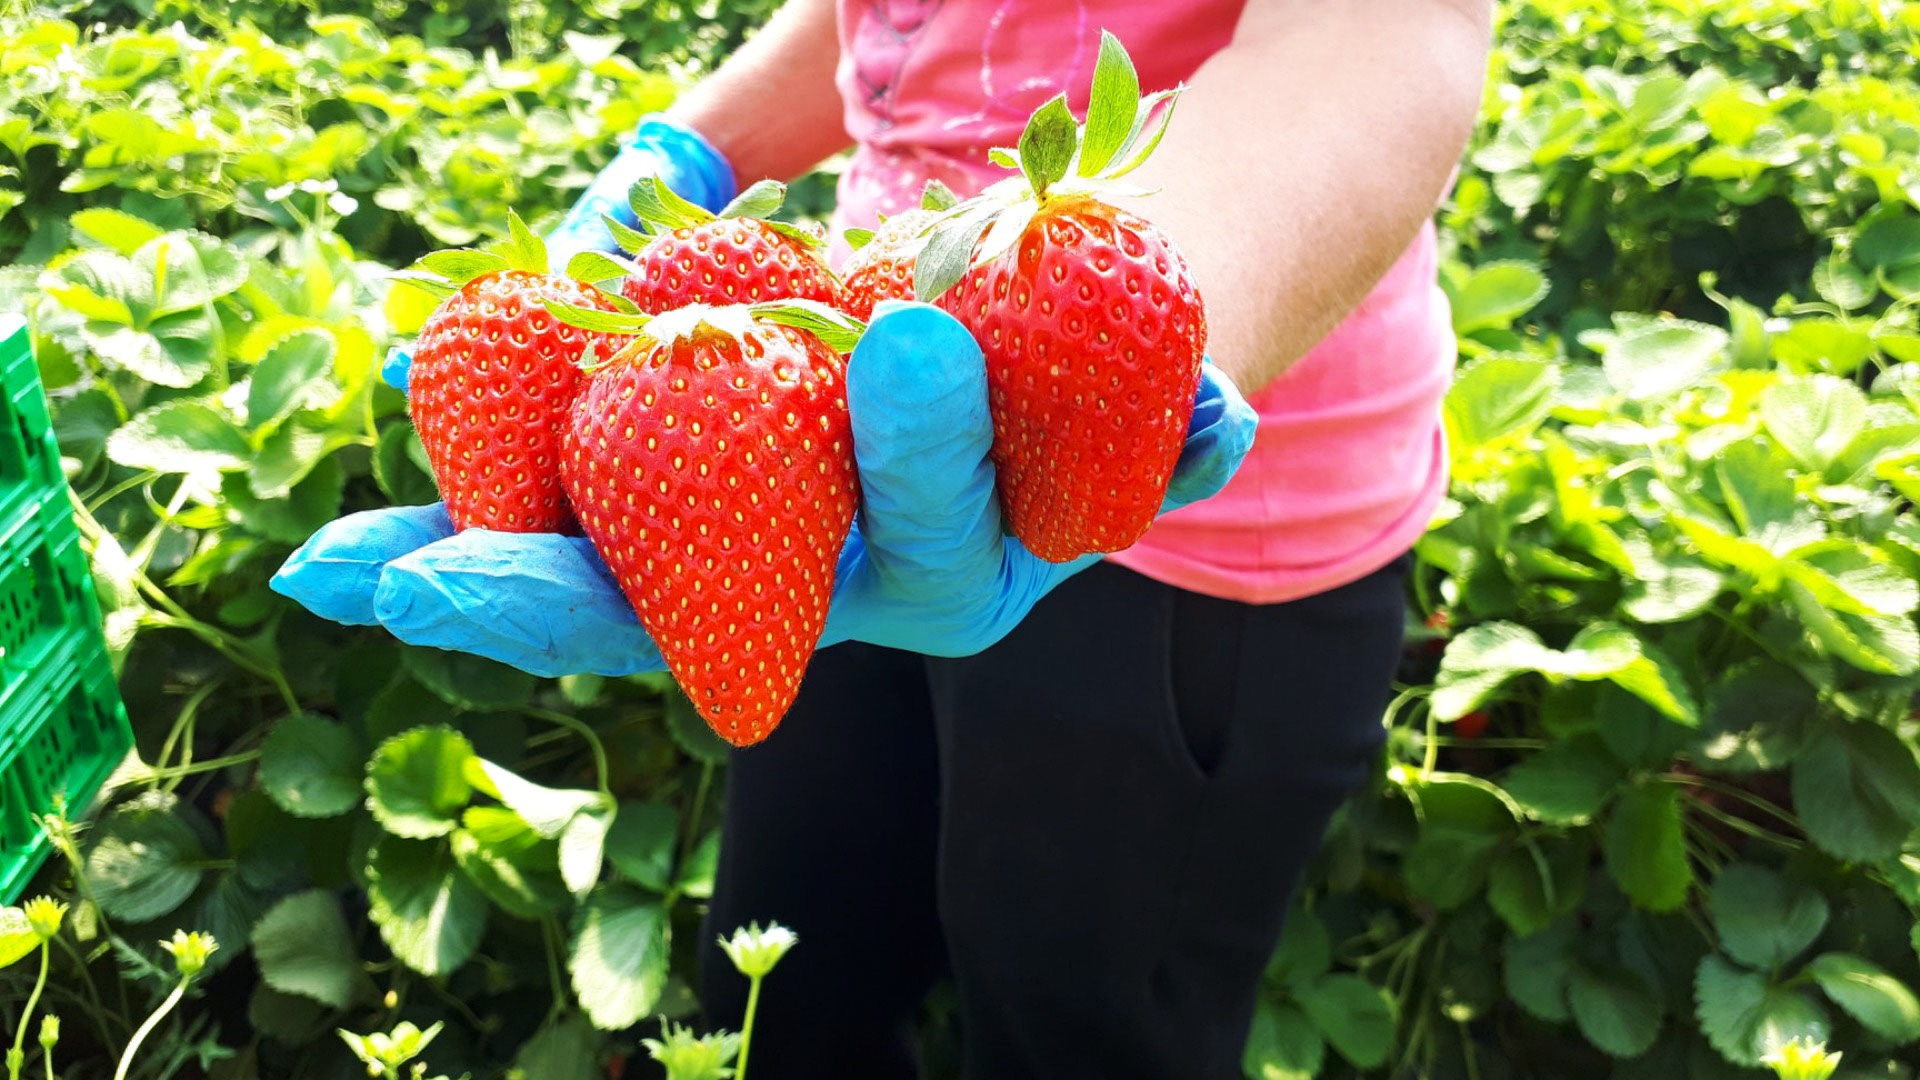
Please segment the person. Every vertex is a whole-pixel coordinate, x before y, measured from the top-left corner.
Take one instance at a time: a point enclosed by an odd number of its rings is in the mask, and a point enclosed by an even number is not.
[[[926,304],[895,304],[877,315],[849,362],[848,389],[864,503],[842,559],[827,631],[781,728],[731,761],[711,929],[778,920],[801,940],[762,989],[752,1060],[755,1080],[914,1076],[914,1022],[930,986],[952,976],[966,1076],[985,1080],[1237,1077],[1261,977],[1292,897],[1333,811],[1373,768],[1401,641],[1407,554],[1443,497],[1447,471],[1440,408],[1455,355],[1431,222],[1475,119],[1490,35],[1490,0],[790,0],[735,54],[636,132],[549,239],[559,253],[611,246],[599,214],[621,213],[630,184],[647,174],[713,208],[751,177],[793,178],[850,145],[831,233],[913,206],[928,178],[968,195],[1002,174],[985,151],[1013,143],[1033,108],[1060,91],[1082,110],[1101,29],[1113,31],[1135,57],[1144,89],[1185,86],[1161,149],[1133,178],[1154,194],[1127,200],[1182,248],[1208,307],[1210,361],[1163,517],[1129,550],[1058,567],[1038,561],[998,528],[980,350],[958,323]],[[274,585],[331,619],[387,626],[405,641],[479,652],[541,674],[659,670],[659,657],[585,540],[451,530],[438,507],[377,511],[336,521],[287,562]],[[747,990],[707,934],[699,989],[710,1022],[737,1026]]]

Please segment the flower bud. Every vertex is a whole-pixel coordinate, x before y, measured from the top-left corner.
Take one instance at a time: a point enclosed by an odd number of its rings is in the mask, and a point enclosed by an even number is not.
[[[24,912],[33,931],[43,942],[51,940],[59,933],[69,906],[49,897],[42,896],[28,901],[24,906]]]
[[[191,979],[197,976],[205,967],[211,954],[217,951],[218,944],[212,935],[200,932],[188,933],[176,929],[171,940],[160,943],[173,957],[178,971],[183,979]]]
[[[720,939],[720,945],[740,972],[750,978],[764,977],[797,941],[797,936],[790,930],[777,924],[770,924],[764,931],[755,923],[746,928],[736,929],[731,939]]]

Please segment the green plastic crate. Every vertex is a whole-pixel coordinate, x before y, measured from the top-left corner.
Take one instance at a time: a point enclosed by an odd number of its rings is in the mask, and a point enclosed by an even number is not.
[[[24,319],[16,315],[0,315],[0,521],[8,521],[27,504],[58,495],[63,502],[65,486],[47,404],[41,386]]]
[[[131,731],[106,652],[91,576],[72,515],[47,408],[23,321],[0,316],[0,902],[13,903],[50,850],[50,843],[33,818],[63,803],[69,816],[83,811],[132,746]]]

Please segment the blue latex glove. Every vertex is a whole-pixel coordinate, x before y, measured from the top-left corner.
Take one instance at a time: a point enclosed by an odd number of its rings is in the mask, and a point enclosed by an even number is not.
[[[657,114],[643,120],[546,240],[553,267],[562,269],[573,255],[583,251],[616,252],[617,247],[602,218],[603,214],[632,227],[638,224],[628,198],[634,184],[648,176],[658,177],[676,193],[710,210],[717,211],[737,194],[737,183],[731,164],[700,135]]]
[[[972,654],[998,641],[1052,588],[1099,557],[1057,565],[1040,560],[1003,532],[989,453],[992,435],[984,365],[977,343],[957,321],[927,304],[883,303],[850,360],[847,384],[863,505],[839,560],[835,593],[821,647],[852,639],[944,657]],[[271,585],[321,616],[350,624],[382,624],[404,642],[477,653],[539,675],[640,673],[665,669],[660,655],[589,540],[552,534],[513,534],[474,529],[455,534],[442,506],[374,510],[335,521],[315,534],[276,574]],[[1205,366],[1185,447],[1162,512],[1213,495],[1231,478],[1252,443],[1257,417],[1228,378],[1210,363]]]

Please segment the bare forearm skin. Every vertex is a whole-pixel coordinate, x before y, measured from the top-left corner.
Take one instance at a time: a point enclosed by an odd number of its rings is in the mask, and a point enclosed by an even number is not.
[[[689,89],[668,109],[668,116],[703,135],[732,165],[741,188],[766,177],[789,182],[851,143],[834,79],[839,52],[835,0],[788,0],[753,36],[715,70]]]
[[[1263,389],[1337,325],[1390,269],[1434,211],[1472,130],[1483,86],[1490,36],[1491,0],[1250,0],[1231,44],[1201,65],[1180,97],[1169,131],[1152,161],[1128,178],[1155,192],[1130,206],[1168,231],[1188,259],[1208,311],[1209,355],[1249,394]]]

